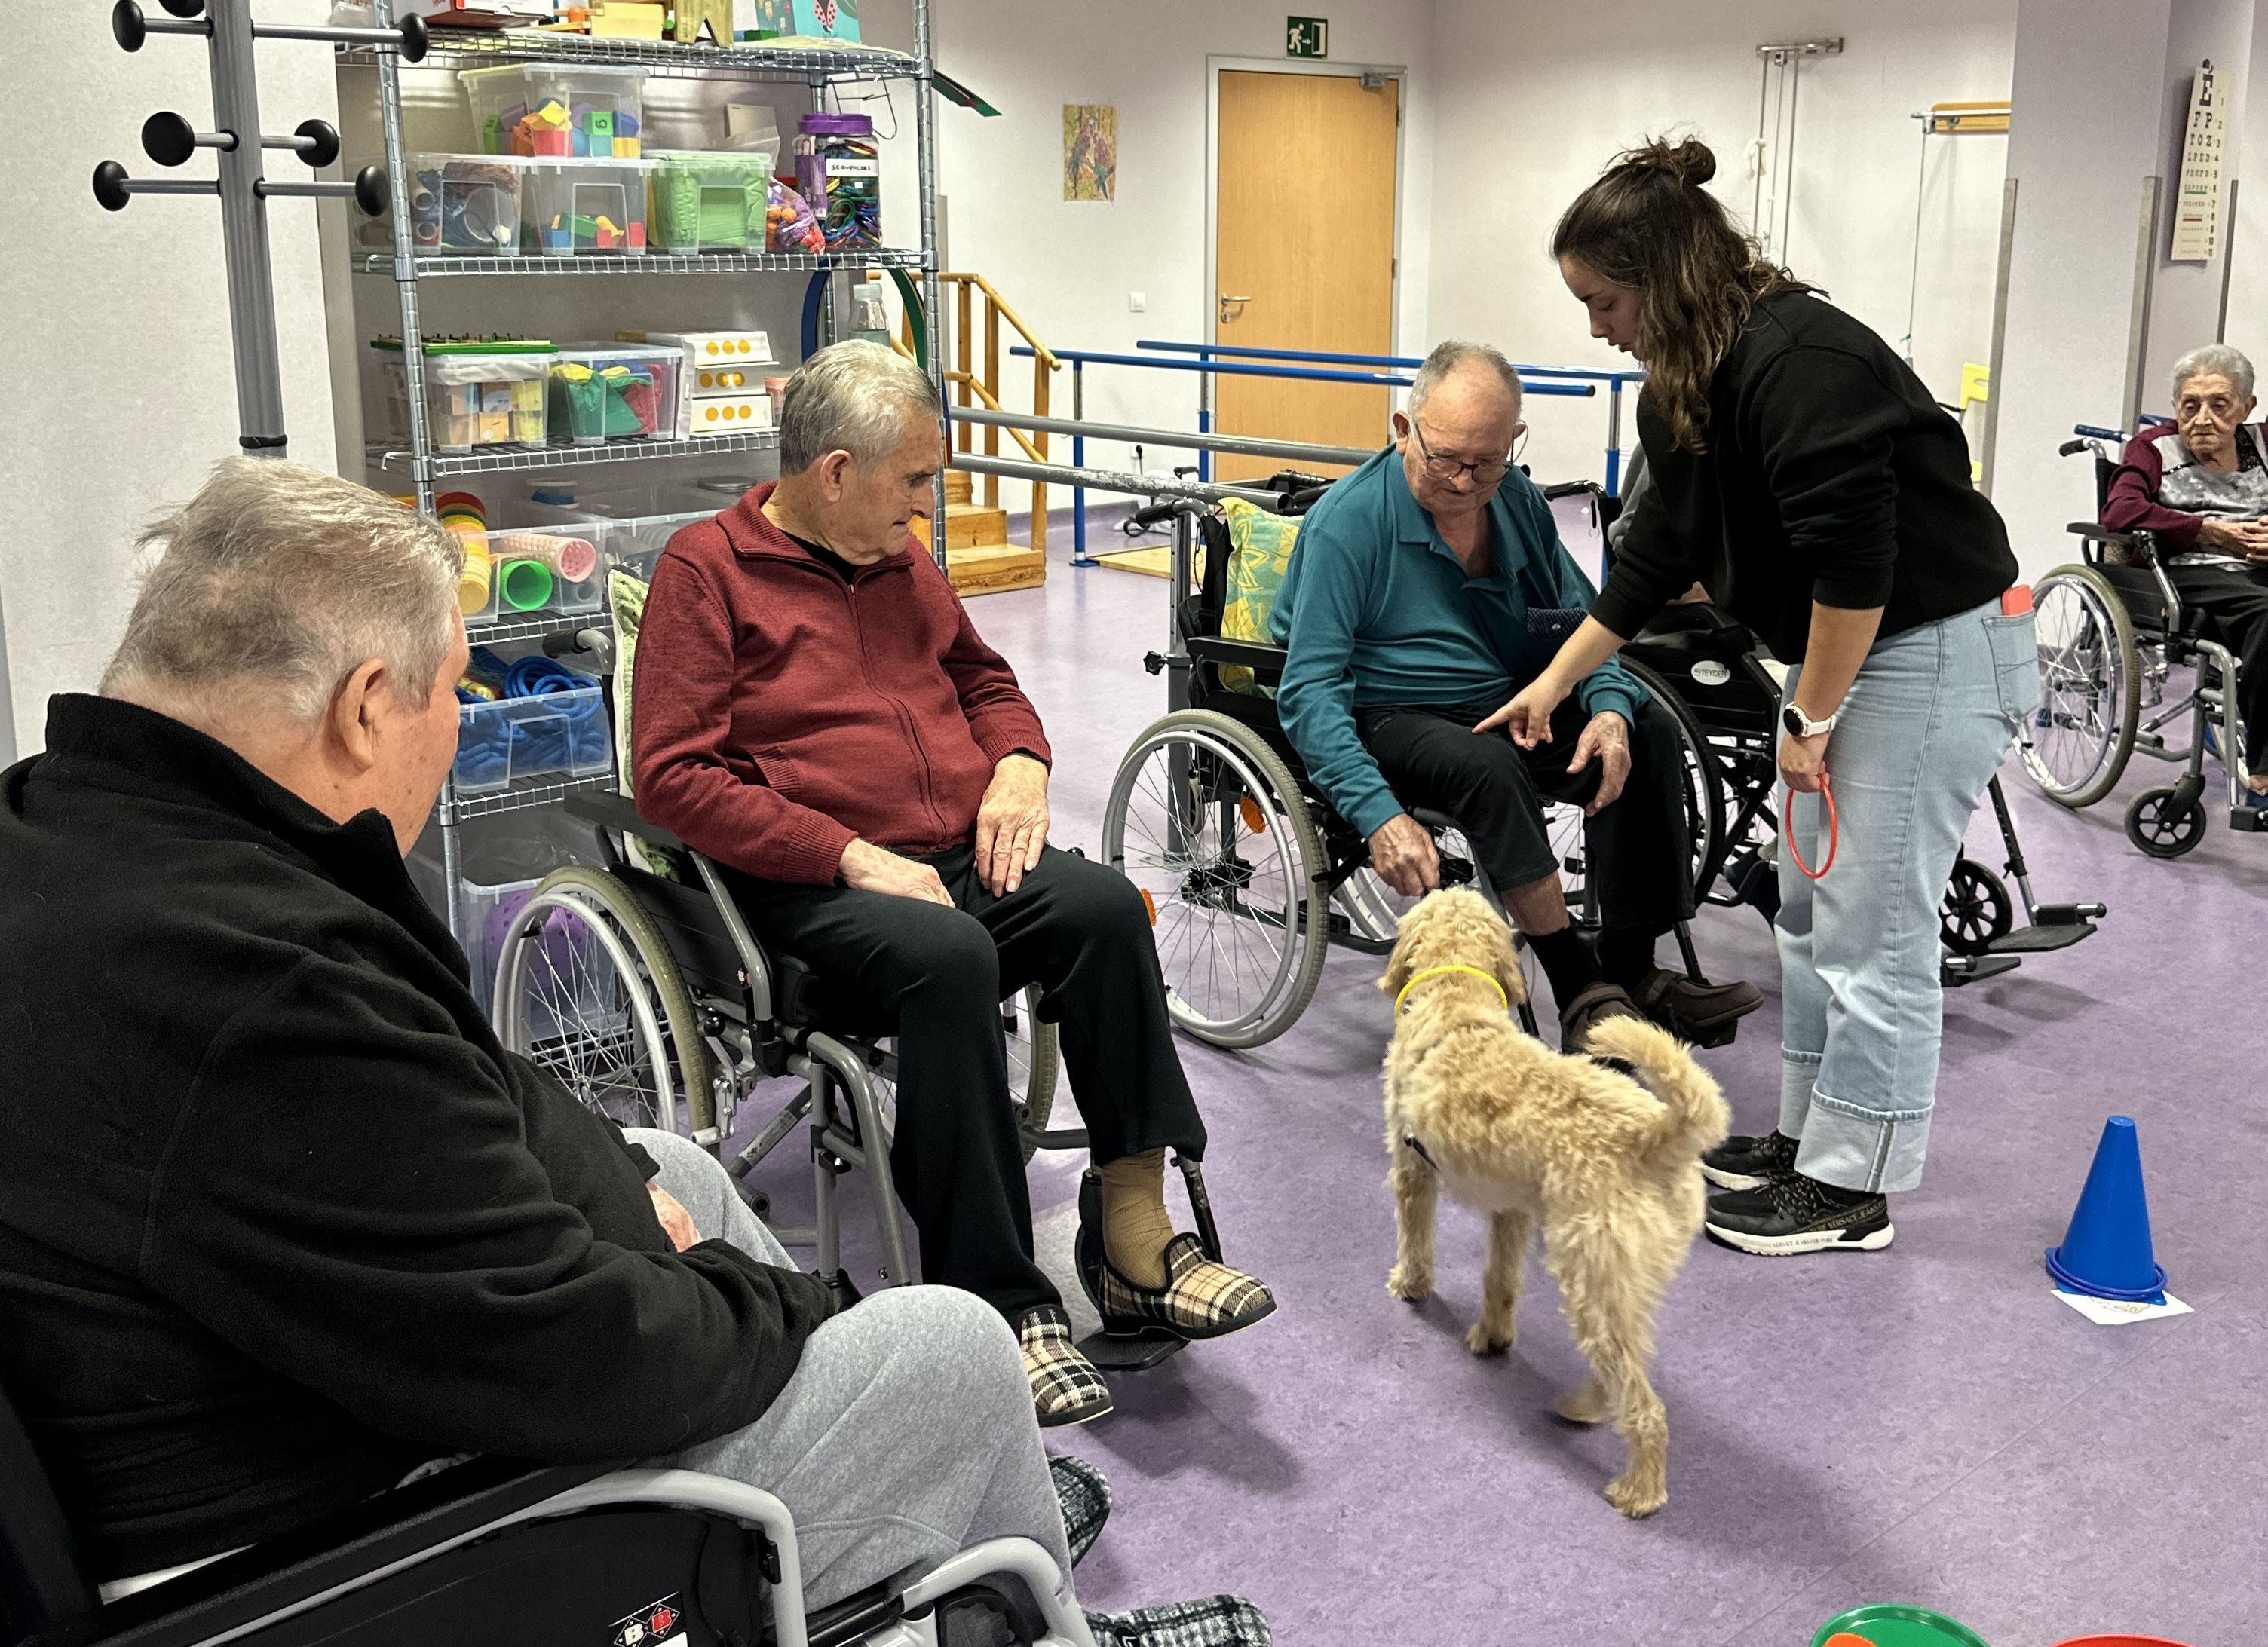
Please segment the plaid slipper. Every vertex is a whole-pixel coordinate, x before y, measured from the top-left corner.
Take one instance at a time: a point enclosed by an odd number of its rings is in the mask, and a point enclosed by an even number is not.
[[[1119,1614],[1086,1614],[1086,1621],[1098,1647],[1271,1647],[1273,1635],[1259,1609],[1248,1600],[1224,1594],[1197,1600],[1144,1608]]]
[[[1017,1330],[1039,1423],[1043,1429],[1085,1423],[1110,1413],[1113,1403],[1107,1384],[1072,1342],[1068,1314],[1060,1305],[1045,1305],[1027,1312],[1017,1322]]]
[[[1277,1303],[1263,1283],[1205,1256],[1199,1236],[1185,1232],[1174,1237],[1163,1254],[1168,1280],[1164,1289],[1144,1289],[1126,1278],[1104,1259],[1090,1254],[1091,1262],[1080,1265],[1082,1280],[1100,1313],[1105,1334],[1128,1336],[1160,1327],[1191,1341],[1220,1337],[1253,1325],[1273,1312]]]
[[[1076,1566],[1093,1546],[1107,1522],[1112,1504],[1108,1486],[1101,1474],[1085,1460],[1062,1456],[1049,1456],[1048,1462],[1066,1533],[1072,1565]]]

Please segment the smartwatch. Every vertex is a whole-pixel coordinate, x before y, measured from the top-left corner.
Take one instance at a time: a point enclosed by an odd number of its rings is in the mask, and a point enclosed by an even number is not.
[[[1800,739],[1819,736],[1830,732],[1837,723],[1837,713],[1815,720],[1806,716],[1800,709],[1792,704],[1783,711],[1783,724],[1790,736]]]

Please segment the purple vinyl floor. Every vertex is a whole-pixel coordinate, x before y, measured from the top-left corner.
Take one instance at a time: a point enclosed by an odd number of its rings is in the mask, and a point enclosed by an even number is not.
[[[1263,1327],[1115,1381],[1116,1414],[1049,1443],[1098,1464],[1116,1495],[1111,1526],[1079,1575],[1086,1605],[1115,1607],[1230,1589],[1260,1601],[1284,1643],[1678,1643],[1682,1647],[1803,1647],[1825,1619],[1859,1602],[1914,1601],[1958,1616],[1994,1647],[2036,1647],[2113,1629],[2235,1647],[2268,1623],[2268,1293],[2253,1216],[2268,1170],[2261,1072],[2268,1062],[2268,842],[2215,829],[2185,860],[2145,860],[2120,832],[2125,800],[2161,770],[2138,759],[2117,797],[2082,814],[2046,804],[2012,763],[2006,781],[2040,896],[2111,907],[2092,940],[1948,996],[1943,1074],[1927,1180],[1893,1204],[1898,1239],[1886,1254],[1765,1260],[1697,1244],[1660,1317],[1655,1381],[1670,1414],[1670,1501],[1656,1518],[1628,1523],[1599,1494],[1621,1461],[1616,1437],[1558,1424],[1548,1402],[1582,1374],[1547,1278],[1534,1277],[1509,1357],[1477,1362],[1461,1342],[1477,1302],[1482,1223],[1444,1202],[1439,1296],[1414,1307],[1383,1290],[1394,1241],[1380,1138],[1378,1066],[1391,1024],[1374,958],[1334,951],[1314,1004],[1282,1040],[1241,1055],[1186,1043],[1184,1058],[1212,1136],[1205,1167],[1231,1258],[1270,1281],[1283,1306]],[[1166,585],[1116,570],[1072,570],[1059,548],[1045,588],[974,600],[980,631],[1009,658],[1044,716],[1056,751],[1054,842],[1093,850],[1115,764],[1165,698],[1138,658],[1165,640]],[[2060,1238],[2106,1114],[2138,1120],[2159,1259],[2191,1315],[2105,1328],[2051,1297],[2040,1254]],[[1756,981],[1767,998],[1733,1047],[1705,1054],[1745,1132],[1776,1119],[1778,976],[1768,929],[1751,911],[1706,909],[1695,931],[1709,971]],[[1032,1172],[1035,1214],[1060,1226],[1079,1164],[1044,1156]],[[760,1173],[787,1222],[808,1210],[807,1167],[785,1147]],[[853,1175],[843,1212],[853,1252],[871,1251],[867,1203]],[[1989,825],[1971,835],[1975,855],[1999,864]]]

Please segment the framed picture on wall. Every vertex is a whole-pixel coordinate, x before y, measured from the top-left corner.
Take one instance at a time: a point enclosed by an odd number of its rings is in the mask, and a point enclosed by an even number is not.
[[[1115,201],[1116,149],[1116,113],[1115,106],[1067,105],[1063,107],[1064,163],[1064,198],[1067,201]]]

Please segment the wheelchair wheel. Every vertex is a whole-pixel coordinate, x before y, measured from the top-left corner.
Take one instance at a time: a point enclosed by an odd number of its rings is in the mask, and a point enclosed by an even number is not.
[[[547,875],[512,919],[500,941],[492,1018],[500,1042],[546,1069],[580,1102],[622,1124],[678,1131],[681,1106],[696,1136],[714,1129],[707,1050],[697,1016],[664,937],[630,886],[602,870],[573,864]]]
[[[2206,812],[2200,797],[2191,796],[2185,808],[2176,805],[2176,790],[2173,785],[2146,789],[2133,800],[2125,814],[2124,827],[2130,840],[2139,850],[2155,858],[2172,859],[2184,855],[2199,844],[2206,831]]]
[[[1149,904],[1174,1022],[1197,1038],[1229,1049],[1257,1047],[1284,1033],[1312,999],[1324,963],[1327,909],[1314,884],[1327,859],[1307,802],[1281,760],[1256,732],[1218,711],[1186,710],[1170,713],[1141,733],[1120,764],[1106,807],[1101,843],[1102,860],[1133,880]]]
[[[1676,732],[1681,755],[1681,789],[1685,803],[1689,833],[1689,869],[1695,903],[1701,903],[1721,868],[1726,849],[1723,835],[1726,806],[1724,784],[1717,754],[1691,709],[1668,683],[1647,665],[1625,657],[1620,662],[1670,717]]]
[[[1035,985],[1000,1004],[1010,1096],[1022,1129],[1027,1134],[1047,1130],[1060,1074],[1060,1040],[1057,1025],[1042,1021],[1038,1014],[1041,990]],[[896,1099],[895,1040],[883,1065],[873,1072],[876,1091],[894,1124]],[[1027,1164],[1037,1148],[1027,1138],[1021,1151]]]
[[[2073,809],[2089,806],[2110,793],[2123,774],[2133,746],[2140,714],[2141,666],[2126,608],[2108,580],[2094,567],[2070,563],[2048,572],[2035,587],[2034,604],[2043,699],[2022,751],[2028,770],[2048,798]]]
[[[1941,942],[1946,949],[1957,955],[1977,957],[1988,952],[1992,943],[2007,933],[2013,926],[2013,902],[2005,883],[1991,870],[1963,855],[1957,857],[1940,907]]]

